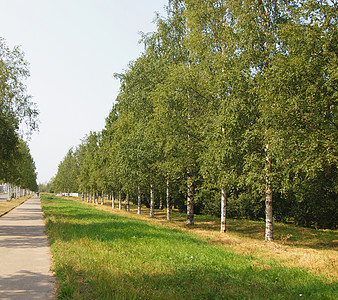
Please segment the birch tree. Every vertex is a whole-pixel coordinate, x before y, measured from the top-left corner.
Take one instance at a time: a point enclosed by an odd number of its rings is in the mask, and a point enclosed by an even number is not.
[[[337,83],[337,16],[336,11],[337,7],[333,2],[305,1],[300,5],[290,8],[290,17],[292,21],[281,25],[278,32],[278,50],[271,60],[263,86],[264,96],[268,101],[269,106],[273,107],[270,114],[264,114],[265,118],[273,129],[274,155],[276,163],[281,166],[283,176],[276,173],[275,177],[279,177],[282,190],[294,192],[300,203],[305,203],[310,200],[307,192],[302,192],[301,186],[307,186],[309,181],[316,182],[319,175],[324,169],[330,181],[335,177],[333,170],[337,168],[337,153],[332,149],[337,149],[337,91],[335,87]],[[329,199],[334,195],[334,188],[331,182],[331,192],[320,201],[328,208],[326,215],[334,215],[332,203]],[[316,193],[315,187],[311,193]],[[313,187],[318,185],[313,183]]]
[[[38,128],[38,110],[35,103],[31,101],[31,96],[27,92],[24,82],[29,76],[28,62],[25,59],[24,54],[18,46],[11,49],[7,46],[5,40],[0,37],[0,181],[9,181],[13,180],[13,164],[18,147],[20,147],[20,137],[25,133],[29,136],[32,132]],[[23,128],[23,132],[19,132],[19,125]]]
[[[167,66],[164,70],[166,74],[166,79],[157,85],[156,89],[153,94],[155,108],[154,113],[154,119],[158,133],[158,142],[160,147],[163,152],[162,159],[163,161],[158,165],[167,181],[172,177],[176,177],[176,175],[185,173],[187,192],[187,224],[191,225],[194,224],[194,190],[199,171],[197,162],[198,152],[201,148],[201,144],[199,139],[201,126],[200,121],[202,120],[201,115],[203,103],[202,98],[196,92],[196,86],[197,82],[194,77],[195,73],[191,71],[189,57],[189,52],[186,48],[183,41],[186,34],[186,20],[184,15],[185,7],[184,3],[179,1],[173,1],[169,7],[167,20],[158,20],[159,33],[153,37],[153,44],[152,49],[154,54],[157,55],[162,62],[166,62]]]
[[[79,167],[77,163],[76,158],[74,154],[72,149],[70,149],[64,159],[59,164],[57,173],[55,177],[56,189],[61,192],[67,193],[67,196],[69,196],[69,193],[77,191],[78,187],[77,182],[78,184],[78,179]]]
[[[207,146],[201,156],[201,169],[204,179],[204,188],[209,189],[217,189],[221,197],[221,233],[226,231],[226,197],[238,183],[241,167],[241,143],[245,129],[253,120],[253,104],[250,96],[248,83],[244,75],[248,70],[236,54],[238,50],[235,37],[234,18],[230,13],[225,1],[185,1],[187,8],[186,14],[188,21],[189,34],[185,38],[191,52],[191,63],[194,64],[195,72],[201,74],[198,85],[198,94],[206,99],[204,107],[206,121],[202,131],[204,141]]]

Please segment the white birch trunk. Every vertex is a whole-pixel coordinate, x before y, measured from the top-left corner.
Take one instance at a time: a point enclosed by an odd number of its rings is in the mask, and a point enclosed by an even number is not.
[[[269,242],[274,240],[273,239],[273,206],[272,197],[271,182],[270,178],[271,164],[269,154],[268,155],[269,144],[267,144],[265,149],[266,155],[266,197],[265,201],[266,213],[266,222],[265,237],[265,241]]]
[[[193,225],[194,223],[194,188],[193,181],[191,173],[191,165],[188,165],[187,170],[187,225]],[[190,122],[191,118],[190,111],[190,97],[188,94],[188,112],[189,110],[188,117],[188,133],[187,146],[188,150],[191,147],[190,142]]]
[[[11,192],[11,186],[12,185],[8,184],[8,193],[7,200],[10,201],[11,199],[12,190]]]
[[[150,189],[150,217],[154,217],[154,184],[155,183],[151,182]]]
[[[112,209],[116,208],[115,207],[115,202],[114,193],[113,189],[111,193],[112,205]]]
[[[138,212],[136,213],[141,214],[141,192],[140,183],[138,186]]]
[[[167,221],[169,222],[171,219],[170,201],[170,181],[168,176],[167,180],[166,189],[166,196],[167,212]]]
[[[159,209],[162,210],[163,208],[163,203],[162,196],[160,196],[160,200]]]
[[[119,210],[123,209],[122,208],[122,200],[121,191],[119,191]]]
[[[222,233],[226,232],[226,192],[223,187],[221,190],[221,228],[220,230]]]
[[[187,180],[187,225],[193,225],[194,223],[194,187],[192,179],[192,177],[189,170],[188,169]]]
[[[220,232],[222,233],[226,232],[226,192],[223,186],[221,189],[221,225]],[[221,46],[222,56],[226,55],[225,54],[225,44],[222,40]],[[223,126],[222,129],[223,138],[225,138],[224,133],[225,135],[225,129]],[[226,7],[225,6],[225,0],[222,0],[222,8]],[[223,17],[223,23],[225,20],[225,13]],[[224,72],[224,69],[222,69],[222,72]],[[224,23],[223,24],[224,26]]]
[[[102,191],[101,196],[101,205],[105,204],[104,203],[104,191]]]
[[[129,213],[130,210],[129,199],[129,191],[127,191],[126,202],[126,209]]]

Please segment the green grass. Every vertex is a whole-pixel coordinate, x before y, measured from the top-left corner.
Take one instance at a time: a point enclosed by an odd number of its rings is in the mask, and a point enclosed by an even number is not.
[[[271,259],[259,260],[250,255],[236,254],[219,245],[211,245],[204,240],[178,229],[169,229],[165,226],[150,224],[144,221],[123,217],[72,201],[53,197],[49,199],[42,197],[42,207],[46,220],[47,234],[50,240],[54,263],[54,271],[59,285],[58,292],[59,299],[255,299],[334,299],[338,297],[336,290],[337,285],[317,276],[309,274],[303,268],[286,268]]]

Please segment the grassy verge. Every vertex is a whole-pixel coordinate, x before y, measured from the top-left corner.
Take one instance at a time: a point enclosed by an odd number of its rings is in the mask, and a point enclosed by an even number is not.
[[[215,217],[204,215],[195,215],[196,224],[192,226],[186,226],[186,215],[177,211],[173,211],[172,216],[172,222],[166,223],[166,212],[162,210],[155,210],[155,218],[149,218],[149,209],[142,207],[142,215],[137,215],[137,206],[132,204],[130,212],[126,212],[125,210],[111,209],[111,201],[106,200],[103,206],[99,205],[95,205],[96,209],[104,210],[122,216],[143,220],[155,224],[160,224],[172,228],[180,229],[186,231],[195,235],[211,244],[220,245],[239,254],[251,255],[259,259],[272,258],[279,263],[287,267],[301,267],[314,274],[322,276],[334,281],[338,279],[338,270],[337,265],[338,259],[337,252],[338,232],[333,230],[317,230],[309,228],[298,227],[291,224],[274,223],[274,235],[275,239],[273,243],[265,243],[264,238],[265,222],[251,221],[243,219],[228,219],[227,224],[228,230],[226,234],[219,232],[220,226],[220,219]],[[75,197],[71,199],[89,206],[93,206],[93,204],[84,202],[79,198]]]
[[[305,269],[298,267],[286,267],[270,257],[262,259],[250,254],[240,254],[220,244],[211,243],[211,239],[188,233],[178,228],[172,228],[96,209],[77,202],[53,197],[43,197],[42,206],[46,220],[47,233],[49,237],[54,260],[54,269],[59,285],[59,299],[66,299],[250,299],[293,299],[301,297],[308,299],[333,299],[337,297],[336,284],[327,278],[308,273]]]
[[[26,201],[28,199],[32,197],[32,195],[28,195],[28,196],[21,197],[17,199],[13,199],[10,201],[4,200],[0,201],[0,216],[1,216],[7,213],[16,207],[20,205]]]

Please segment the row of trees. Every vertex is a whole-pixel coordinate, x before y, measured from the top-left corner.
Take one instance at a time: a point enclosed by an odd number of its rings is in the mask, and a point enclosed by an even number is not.
[[[28,137],[33,131],[37,129],[37,118],[38,112],[35,105],[26,91],[26,87],[23,82],[29,75],[28,65],[24,58],[24,55],[17,46],[13,50],[9,49],[4,40],[0,38],[0,182],[6,182],[13,186],[20,187],[23,189],[37,190],[35,165],[30,153],[28,145],[23,139],[24,133]]]
[[[114,75],[121,80],[120,92],[101,132],[89,134],[75,151],[70,150],[60,165],[54,181],[56,189],[90,192],[88,193],[116,191],[139,204],[139,214],[141,201],[150,206],[151,215],[161,199],[166,199],[169,220],[171,204],[187,212],[187,224],[194,224],[194,213],[211,213],[222,217],[221,231],[226,231],[226,216],[256,219],[266,218],[265,240],[273,240],[273,219],[280,221],[293,220],[296,224],[321,228],[335,228],[337,224],[337,149],[338,134],[337,111],[338,61],[337,2],[310,0],[295,1],[283,0],[169,0],[166,18],[157,16],[157,31],[143,36],[145,51],[140,57],[130,64],[126,73]]]

